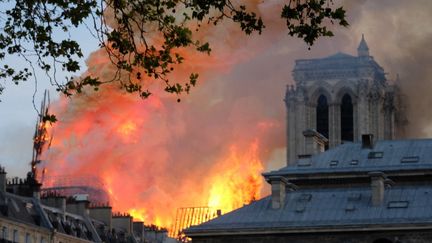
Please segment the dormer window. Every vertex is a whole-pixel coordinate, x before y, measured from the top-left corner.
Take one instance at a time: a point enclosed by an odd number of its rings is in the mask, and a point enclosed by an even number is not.
[[[408,157],[404,157],[401,159],[401,163],[417,163],[419,160],[419,156],[406,156]]]
[[[369,152],[368,157],[368,159],[378,159],[383,158],[383,154],[385,153],[381,152]]]
[[[357,160],[352,160],[350,163],[350,165],[358,165],[359,161]]]

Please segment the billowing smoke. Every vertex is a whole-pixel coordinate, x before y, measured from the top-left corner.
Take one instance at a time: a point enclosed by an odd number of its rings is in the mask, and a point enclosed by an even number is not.
[[[241,196],[235,203],[240,204],[258,196],[264,182],[260,177],[260,171],[285,166],[285,111],[283,100],[286,85],[293,83],[291,75],[295,59],[320,57],[340,51],[354,54],[362,32],[365,36],[373,56],[390,73],[389,78],[394,78],[399,73],[403,89],[409,96],[409,104],[419,109],[409,109],[410,128],[418,127],[410,130],[412,135],[425,134],[430,115],[424,114],[427,103],[419,100],[426,98],[429,85],[426,64],[431,62],[428,50],[432,31],[427,28],[432,7],[429,2],[387,1],[346,1],[341,4],[347,5],[351,27],[347,29],[338,28],[333,38],[320,39],[310,52],[302,41],[286,37],[283,23],[279,18],[280,5],[270,1],[251,6],[260,11],[268,27],[262,36],[245,37],[235,25],[222,25],[203,34],[213,45],[212,56],[201,55],[186,56],[186,62],[179,73],[200,72],[201,78],[197,87],[179,103],[175,102],[176,98],[158,91],[146,101],[112,87],[106,87],[97,92],[89,92],[77,95],[71,99],[61,99],[55,106],[55,111],[60,120],[54,127],[54,139],[51,149],[46,155],[47,175],[72,175],[95,174],[104,180],[111,195],[111,202],[116,210],[128,211],[146,221],[169,226],[177,207],[211,205],[224,199],[211,195],[227,193],[228,197]],[[100,49],[88,58],[88,73],[110,78],[115,69]],[[214,205],[230,209],[238,205],[230,206]]]
[[[353,9],[358,9],[358,21],[352,22],[352,29],[358,33],[365,33],[372,54],[375,58],[385,69],[389,73],[388,78],[394,80],[399,73],[399,83],[402,92],[406,95],[407,115],[409,123],[406,130],[406,136],[415,138],[418,137],[430,137],[432,133],[430,124],[432,120],[432,113],[428,112],[432,102],[429,94],[432,90],[432,70],[430,66],[432,59],[431,44],[432,46],[432,29],[430,26],[432,19],[431,13],[432,9],[432,2],[427,0],[409,1],[398,0],[396,1],[385,0],[381,1],[365,1],[361,4],[354,5]]]
[[[70,99],[61,99],[53,108],[60,120],[53,129],[54,137],[51,148],[46,154],[46,175],[51,176],[72,176],[95,175],[103,179],[115,210],[127,211],[146,222],[167,226],[171,224],[177,208],[192,206],[209,206],[221,209],[226,212],[260,197],[263,181],[260,174],[263,170],[263,163],[271,154],[272,148],[284,146],[281,132],[283,122],[275,108],[266,106],[264,91],[254,85],[258,80],[240,80],[230,76],[234,65],[249,60],[266,49],[270,40],[280,39],[283,35],[279,32],[272,30],[272,34],[260,37],[253,41],[242,33],[236,24],[205,28],[199,33],[203,39],[212,42],[213,55],[184,53],[186,63],[177,69],[175,78],[185,77],[191,72],[199,72],[201,77],[198,87],[180,103],[176,102],[177,97],[165,93],[152,84],[153,95],[145,101],[134,95],[128,94],[113,85],[104,87],[98,92],[89,90]],[[97,50],[88,59],[88,69],[86,73],[108,81],[116,71],[104,50]],[[263,10],[263,16],[272,12],[275,7],[271,3],[254,7],[259,11]]]

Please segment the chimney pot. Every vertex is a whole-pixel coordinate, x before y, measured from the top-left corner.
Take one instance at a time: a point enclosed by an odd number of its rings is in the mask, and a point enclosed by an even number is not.
[[[363,134],[362,137],[362,148],[367,149],[373,149],[374,145],[374,138],[373,134]]]
[[[305,154],[302,156],[309,156],[320,153],[325,151],[325,146],[328,142],[328,139],[326,138],[321,134],[315,130],[313,129],[308,129],[302,132],[305,138]]]
[[[288,181],[285,177],[279,176],[271,176],[267,179],[271,186],[271,200],[272,208],[275,209],[279,209],[284,207],[287,187],[291,189],[296,189],[296,186],[293,184],[288,182]]]
[[[4,167],[0,167],[0,191],[4,193],[5,191],[6,193],[6,183],[7,185],[6,173]]]

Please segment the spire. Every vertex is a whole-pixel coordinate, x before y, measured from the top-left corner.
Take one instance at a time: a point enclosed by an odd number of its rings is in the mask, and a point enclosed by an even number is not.
[[[359,45],[357,49],[358,51],[358,56],[361,57],[365,56],[369,56],[369,49],[367,44],[364,38],[364,34],[362,34],[362,38]]]

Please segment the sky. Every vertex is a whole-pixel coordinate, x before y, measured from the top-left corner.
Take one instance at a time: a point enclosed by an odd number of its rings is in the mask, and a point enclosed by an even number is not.
[[[280,121],[265,138],[269,151],[266,157],[266,169],[273,169],[285,165],[284,144],[284,128],[285,110],[283,99],[286,85],[294,83],[291,74],[296,59],[319,58],[339,52],[343,52],[354,55],[362,34],[364,34],[370,49],[370,53],[388,74],[387,79],[394,80],[399,73],[401,87],[407,96],[409,125],[408,134],[412,137],[432,137],[432,129],[429,125],[432,118],[428,109],[432,100],[429,94],[432,89],[432,72],[429,66],[432,61],[431,45],[432,41],[431,15],[432,9],[432,1],[424,0],[406,1],[402,0],[358,1],[338,1],[346,8],[350,27],[346,28],[332,26],[336,36],[329,38],[320,38],[310,51],[303,42],[287,35],[283,28],[283,23],[272,18],[273,5],[269,4],[262,7],[268,27],[261,36],[242,37],[236,32],[220,30],[209,39],[217,42],[215,50],[220,49],[220,54],[215,54],[216,58],[224,59],[229,64],[212,68],[204,73],[204,81],[188,96],[182,97],[183,103],[171,105],[181,110],[185,107],[194,107],[193,111],[187,111],[186,115],[200,117],[198,122],[185,118],[184,122],[190,122],[206,129],[217,129],[226,114],[231,120],[225,123],[223,133],[246,133],[244,124],[256,121],[262,118],[269,121]],[[5,166],[10,176],[24,176],[29,169],[32,149],[32,140],[37,114],[33,107],[32,98],[35,87],[32,81],[16,85],[8,84],[1,98],[0,107],[0,164]],[[76,36],[83,45],[85,56],[89,56],[91,52],[97,49],[97,43],[84,31],[77,31]],[[45,82],[43,74],[39,73],[38,91],[36,95],[36,104],[39,104],[44,88],[50,88],[53,101],[58,97],[54,89]],[[222,104],[216,109],[211,109],[212,115],[206,114],[204,106],[192,102],[203,103],[204,99],[208,101],[207,105]],[[82,59],[83,73],[87,69]],[[190,135],[200,137],[194,133]]]

